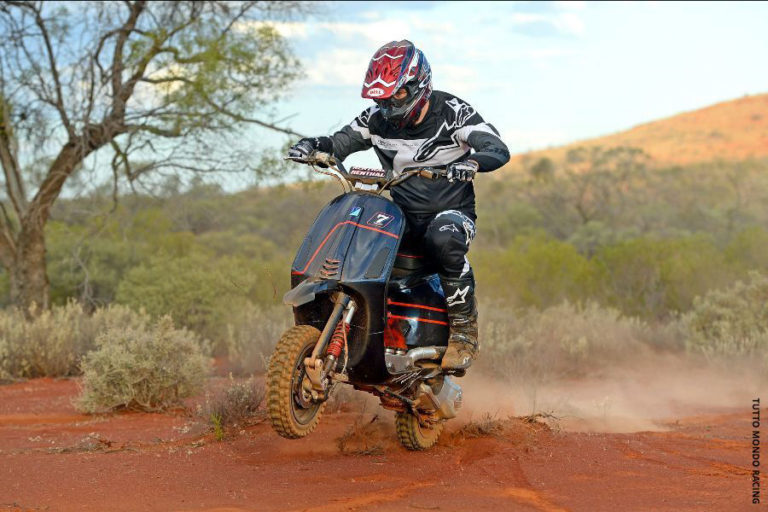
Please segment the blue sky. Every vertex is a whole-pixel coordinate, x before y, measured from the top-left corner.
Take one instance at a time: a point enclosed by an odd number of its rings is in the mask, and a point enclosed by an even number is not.
[[[572,2],[339,2],[328,4],[320,14],[302,22],[278,23],[278,29],[289,38],[307,74],[276,107],[276,119],[297,114],[284,123],[303,134],[322,135],[340,128],[368,105],[370,100],[360,98],[361,83],[370,57],[384,42],[408,38],[424,51],[432,66],[435,88],[454,93],[472,104],[487,120],[495,125],[514,153],[615,132],[651,120],[749,94],[768,92],[768,3],[746,2],[646,2],[642,3]],[[375,165],[374,155],[350,157],[353,163]],[[278,144],[284,140],[275,134],[263,133],[263,144]]]

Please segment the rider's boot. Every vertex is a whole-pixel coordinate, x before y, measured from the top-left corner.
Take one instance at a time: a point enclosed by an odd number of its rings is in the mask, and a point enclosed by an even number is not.
[[[450,331],[448,347],[442,359],[441,367],[444,369],[463,370],[470,366],[479,353],[477,313],[474,278],[471,272],[467,275],[456,279],[441,277],[441,284],[447,300]]]

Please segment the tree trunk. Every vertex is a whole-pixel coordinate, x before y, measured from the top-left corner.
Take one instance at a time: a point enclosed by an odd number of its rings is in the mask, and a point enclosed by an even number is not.
[[[17,248],[13,265],[9,270],[10,286],[10,297],[13,304],[21,308],[30,316],[33,306],[38,312],[48,308],[50,304],[49,291],[49,282],[46,269],[44,231],[42,226],[24,227],[17,237]]]

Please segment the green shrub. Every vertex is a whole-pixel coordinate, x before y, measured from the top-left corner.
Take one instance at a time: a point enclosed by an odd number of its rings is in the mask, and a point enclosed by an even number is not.
[[[575,302],[589,297],[594,283],[594,269],[590,262],[571,245],[551,238],[542,233],[517,236],[511,247],[502,251],[486,251],[477,255],[472,259],[478,278],[478,294],[511,300],[513,305],[543,308],[554,305],[566,300]]]
[[[687,311],[691,307],[694,297],[730,281],[732,275],[725,265],[723,256],[710,238],[704,235],[670,239],[645,237],[626,240],[597,250],[595,259],[602,268],[600,288],[603,302],[629,315],[650,319],[665,319],[677,312]]]
[[[749,275],[749,280],[745,282],[738,281],[727,289],[710,291],[705,296],[695,298],[693,309],[684,318],[688,328],[687,348],[690,352],[701,353],[711,359],[718,357],[751,356],[768,357],[768,276],[754,272]]]
[[[97,338],[97,348],[82,359],[83,391],[77,402],[78,409],[91,413],[124,408],[151,411],[162,410],[174,405],[200,389],[209,372],[211,362],[208,356],[208,347],[193,333],[185,329],[175,329],[170,317],[166,316],[150,327],[130,327],[126,329],[112,328]]]
[[[741,231],[732,238],[725,250],[725,257],[728,263],[733,266],[739,271],[743,273],[750,271],[768,272],[768,230],[762,227],[751,227]]]
[[[79,373],[79,363],[82,356],[94,347],[97,336],[111,328],[122,329],[130,327],[140,327],[146,324],[148,317],[143,312],[137,313],[124,306],[115,305],[97,310],[90,316],[80,304],[71,302],[63,306],[55,306],[50,310],[43,311],[32,315],[32,320],[27,319],[22,311],[16,309],[0,310],[0,374],[7,378],[61,377]]]
[[[215,257],[201,252],[185,257],[158,256],[148,264],[133,268],[120,283],[117,295],[117,301],[134,307],[144,307],[155,319],[167,314],[181,325],[217,342],[221,342],[226,333],[227,319],[233,310],[238,310],[251,301],[264,305],[276,303],[279,294],[269,268],[244,258],[234,257]]]

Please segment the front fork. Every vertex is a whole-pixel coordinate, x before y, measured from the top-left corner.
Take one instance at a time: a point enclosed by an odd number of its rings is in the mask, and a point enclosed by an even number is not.
[[[314,400],[326,400],[330,384],[329,376],[338,358],[338,352],[328,350],[329,344],[334,337],[334,343],[344,344],[343,349],[347,351],[346,342],[346,337],[352,317],[356,309],[356,305],[349,295],[339,291],[334,298],[335,306],[310,356],[304,359],[306,374],[302,387],[311,394]],[[335,339],[338,336],[343,336],[342,340]]]

